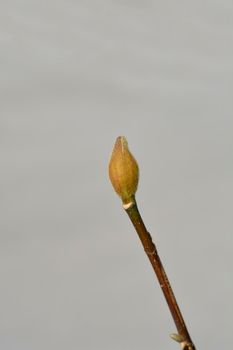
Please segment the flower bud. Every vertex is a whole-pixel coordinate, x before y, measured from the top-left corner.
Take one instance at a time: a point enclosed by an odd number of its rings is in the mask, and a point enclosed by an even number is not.
[[[134,196],[136,192],[138,183],[139,175],[139,171],[138,166],[136,161],[130,152],[128,148],[128,144],[124,136],[119,136],[116,141],[113,150],[109,165],[109,176],[112,184],[114,188],[117,193],[121,198],[124,204],[128,204],[128,203],[132,202]]]

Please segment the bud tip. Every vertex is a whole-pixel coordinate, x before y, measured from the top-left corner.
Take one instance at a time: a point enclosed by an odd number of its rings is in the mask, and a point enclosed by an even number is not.
[[[128,148],[128,144],[126,138],[123,136],[119,136],[116,140],[113,150],[109,165],[109,176],[112,184],[114,188],[117,193],[121,198],[124,204],[131,202],[136,192],[138,183],[139,173],[138,166],[136,161],[132,155]]]

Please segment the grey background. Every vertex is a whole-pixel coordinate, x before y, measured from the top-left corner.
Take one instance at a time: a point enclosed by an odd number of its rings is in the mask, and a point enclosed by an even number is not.
[[[14,0],[0,3],[0,91],[1,99],[0,130],[1,180],[0,221],[0,348],[4,350],[83,350],[174,349],[179,347],[167,335],[176,330],[152,271],[128,219],[122,209],[120,201],[111,188],[107,174],[107,163],[117,135],[125,135],[140,166],[141,176],[137,199],[144,218],[157,244],[189,328],[198,349],[229,349],[233,347],[232,328],[232,227],[233,165],[232,161],[233,15],[233,2],[228,0],[214,1],[18,1]]]

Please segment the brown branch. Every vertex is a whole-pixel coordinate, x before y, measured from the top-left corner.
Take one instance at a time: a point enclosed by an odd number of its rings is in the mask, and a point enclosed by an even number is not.
[[[135,198],[131,202],[123,206],[127,213],[136,230],[141,241],[145,251],[149,259],[157,277],[171,313],[177,329],[178,335],[175,334],[171,335],[172,338],[180,343],[183,350],[195,350],[195,347],[192,341],[186,326],[182,315],[173,292],[169,281],[159,256],[155,245],[153,242],[151,237],[145,226],[138,209]]]

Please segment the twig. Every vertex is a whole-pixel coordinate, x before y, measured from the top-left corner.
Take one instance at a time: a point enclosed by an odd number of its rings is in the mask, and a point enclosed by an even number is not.
[[[110,179],[115,190],[121,198],[123,203],[123,206],[127,213],[136,230],[157,277],[175,323],[178,333],[170,335],[172,339],[180,343],[182,350],[195,350],[195,347],[192,341],[186,326],[182,315],[176,300],[169,281],[159,256],[155,244],[154,244],[150,235],[146,228],[139,212],[135,198],[135,195],[137,188],[139,176],[139,169],[136,161],[130,152],[125,138],[121,136],[117,138],[109,165],[109,173]]]
[[[195,347],[192,341],[186,326],[182,315],[173,292],[169,281],[159,256],[155,245],[153,242],[150,234],[147,230],[138,209],[136,201],[134,197],[131,203],[123,206],[135,228],[136,232],[137,232],[146,253],[149,259],[157,277],[171,313],[177,329],[179,335],[173,334],[171,336],[172,338],[180,343],[183,350],[195,350]]]

